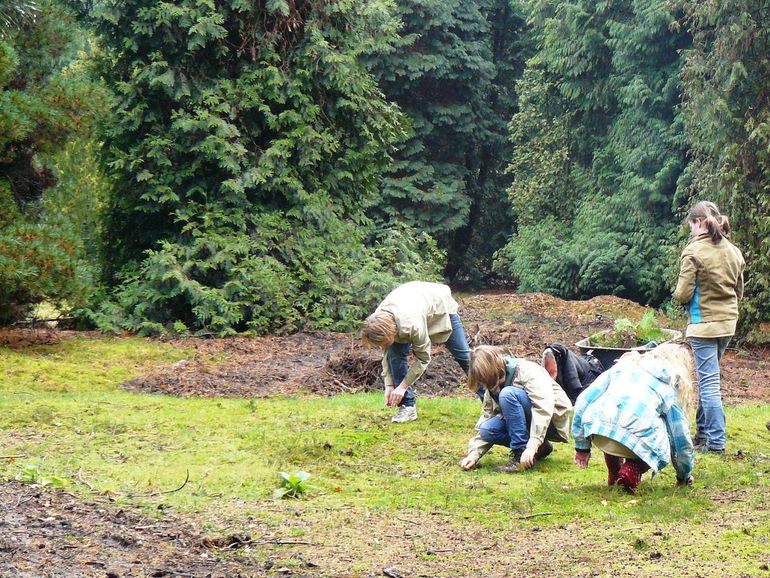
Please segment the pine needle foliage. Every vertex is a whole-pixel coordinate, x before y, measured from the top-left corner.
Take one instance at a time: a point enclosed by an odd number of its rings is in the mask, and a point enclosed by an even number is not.
[[[73,224],[58,206],[50,206],[43,197],[57,182],[48,156],[61,148],[67,140],[91,130],[96,113],[104,101],[104,93],[84,75],[67,69],[67,65],[76,57],[84,36],[71,15],[55,2],[35,2],[4,3],[0,5],[0,324],[10,323],[26,316],[37,302],[48,301],[61,310],[85,303],[93,278],[93,268],[83,260],[82,242]]]
[[[686,53],[683,71],[685,101],[684,110],[688,142],[691,146],[693,159],[680,189],[683,198],[712,200],[730,217],[734,241],[744,253],[747,262],[745,298],[741,305],[743,331],[756,324],[770,320],[770,176],[770,34],[770,2],[759,0],[742,0],[728,3],[685,1],[679,2],[686,15],[686,23],[693,37],[693,48]]]
[[[669,246],[677,235],[673,207],[677,182],[685,167],[682,117],[678,109],[680,50],[688,45],[690,38],[676,27],[677,16],[663,0],[610,2],[570,0],[534,4],[529,19],[538,48],[518,84],[519,109],[510,126],[515,148],[510,169],[515,178],[509,192],[518,229],[507,246],[497,254],[496,267],[518,279],[522,290],[546,291],[568,298],[582,298],[605,293],[614,294],[658,304],[669,294],[664,278]]]
[[[109,282],[116,286],[115,298],[95,315],[102,328],[160,334],[173,330],[224,335],[237,331],[290,331],[300,327],[349,328],[400,279],[432,275],[436,244],[405,229],[375,232],[364,212],[377,200],[377,186],[394,144],[406,134],[398,108],[387,102],[362,62],[363,55],[378,49],[395,34],[396,26],[388,4],[380,0],[300,0],[263,2],[192,0],[170,3],[141,0],[109,0],[96,5],[91,17],[108,52],[102,71],[120,100],[114,123],[106,131],[106,157],[115,185],[110,201],[107,233]],[[387,237],[395,241],[388,254],[378,248],[377,240]],[[387,261],[398,253],[405,262]]]
[[[483,281],[490,274],[492,253],[503,244],[512,221],[504,192],[511,180],[503,172],[513,150],[507,139],[507,124],[516,107],[514,84],[522,69],[528,47],[522,8],[517,3],[504,0],[398,0],[397,12],[402,24],[399,37],[391,42],[384,52],[371,56],[370,65],[388,99],[397,103],[409,118],[412,130],[410,136],[399,148],[382,184],[382,201],[371,211],[375,217],[386,222],[404,222],[430,234],[449,252],[447,274],[450,278],[473,282]]]

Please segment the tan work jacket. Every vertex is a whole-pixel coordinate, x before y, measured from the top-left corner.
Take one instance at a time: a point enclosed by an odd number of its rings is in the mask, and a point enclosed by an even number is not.
[[[530,428],[530,435],[526,448],[536,450],[545,441],[549,426],[552,424],[554,433],[550,441],[565,442],[569,441],[569,415],[572,405],[564,390],[554,381],[543,367],[536,363],[523,359],[519,359],[511,386],[523,388],[532,402],[532,416]],[[500,407],[487,389],[484,397],[481,416],[477,423],[477,431],[486,420],[502,414]],[[469,441],[468,456],[477,461],[494,445],[484,440],[478,434]]]
[[[673,294],[673,300],[687,306],[688,312],[688,325],[685,336],[710,338],[730,336],[734,334],[738,317],[738,301],[742,297],[744,285],[743,275],[745,262],[740,250],[728,240],[724,238],[715,245],[708,234],[701,234],[690,242],[684,250],[681,257],[681,267],[676,287]]]
[[[458,313],[458,303],[452,298],[450,288],[446,285],[437,283],[414,281],[403,284],[388,294],[377,309],[389,312],[394,316],[397,328],[396,343],[411,343],[414,360],[404,378],[409,387],[423,374],[431,359],[431,343],[437,344],[446,342],[453,331],[449,315]],[[388,361],[387,351],[382,360],[382,375],[386,386],[394,385]]]

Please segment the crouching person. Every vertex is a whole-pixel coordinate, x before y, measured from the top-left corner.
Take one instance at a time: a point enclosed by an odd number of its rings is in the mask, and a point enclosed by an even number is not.
[[[589,462],[592,443],[602,451],[608,471],[608,485],[619,484],[632,493],[636,491],[643,473],[651,469],[654,475],[671,461],[676,471],[678,485],[692,483],[693,448],[687,415],[694,398],[694,366],[691,351],[687,345],[666,343],[643,355],[636,353],[627,354],[614,366],[599,377],[580,395],[575,406],[572,429],[576,451],[574,459],[577,467],[586,468]]]
[[[552,343],[543,351],[542,358],[543,365],[554,380],[562,387],[574,406],[578,397],[604,370],[600,361],[591,355],[578,355],[571,351],[564,345],[560,343]]]
[[[472,351],[468,387],[474,393],[480,388],[484,389],[482,414],[477,424],[478,433],[469,442],[468,454],[459,464],[465,470],[475,467],[481,457],[495,444],[510,448],[510,459],[507,465],[500,467],[499,471],[509,473],[525,470],[546,457],[554,450],[550,441],[568,442],[569,412],[572,406],[564,391],[549,375],[545,369],[536,363],[511,356],[503,348],[490,346],[479,346]]]

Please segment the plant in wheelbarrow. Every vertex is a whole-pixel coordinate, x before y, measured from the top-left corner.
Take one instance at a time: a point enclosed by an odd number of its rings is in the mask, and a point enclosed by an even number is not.
[[[647,351],[664,342],[682,337],[681,332],[669,329],[661,328],[655,317],[654,311],[649,310],[637,324],[625,318],[616,319],[613,329],[595,333],[580,341],[576,345],[582,353],[591,353],[601,362],[606,370],[624,353],[632,350]]]
[[[273,495],[274,499],[300,498],[304,496],[308,490],[316,488],[307,482],[311,475],[309,472],[299,471],[293,473],[283,472],[279,472],[279,487],[274,490]]]

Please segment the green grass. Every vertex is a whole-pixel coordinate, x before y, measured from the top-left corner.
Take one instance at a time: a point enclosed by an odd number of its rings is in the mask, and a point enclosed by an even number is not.
[[[0,350],[0,455],[25,454],[24,460],[0,460],[0,477],[13,478],[30,462],[42,473],[63,477],[71,489],[87,493],[86,483],[121,500],[147,505],[162,503],[183,512],[198,513],[222,526],[247,516],[278,524],[271,496],[278,483],[278,471],[306,470],[313,475],[309,482],[315,486],[299,504],[306,511],[346,508],[386,512],[410,510],[439,513],[459,521],[469,520],[486,527],[502,529],[531,524],[553,526],[576,521],[607,528],[666,520],[673,525],[703,518],[720,508],[719,496],[733,496],[742,512],[767,511],[770,470],[770,437],[764,425],[770,415],[770,406],[728,407],[729,453],[742,449],[746,457],[697,455],[694,489],[676,489],[671,467],[652,480],[646,479],[639,494],[632,497],[606,485],[604,463],[597,451],[587,471],[578,470],[572,463],[572,448],[558,443],[556,452],[532,471],[515,475],[498,474],[493,469],[507,460],[507,451],[498,447],[482,459],[480,469],[464,473],[458,466],[480,409],[475,397],[420,399],[420,420],[395,427],[389,420],[392,410],[383,409],[381,394],[255,399],[186,399],[126,393],[117,387],[121,382],[190,354],[164,344],[138,339],[72,339],[54,347],[31,348],[22,352]],[[768,537],[768,529],[754,528],[721,535],[723,547],[749,551]],[[190,481],[182,491],[149,498],[146,494],[177,488],[189,472]],[[549,516],[523,520],[519,517],[551,511]],[[633,547],[645,549],[644,540]]]

